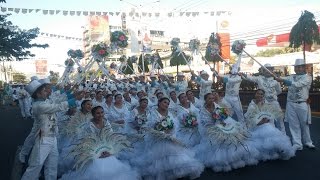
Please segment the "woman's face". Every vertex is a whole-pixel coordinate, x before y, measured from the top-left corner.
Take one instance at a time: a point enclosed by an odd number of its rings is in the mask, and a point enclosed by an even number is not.
[[[140,104],[140,107],[145,108],[148,106],[148,100],[144,99],[145,100],[141,100],[139,104]]]
[[[214,92],[212,93],[214,102],[218,102],[220,97],[219,98],[219,94],[216,92]]]
[[[106,101],[107,103],[111,103],[112,102],[113,96],[108,96],[106,99]]]
[[[258,90],[255,95],[255,97],[256,101],[260,102],[263,101],[264,97],[264,92],[260,90]]]
[[[183,93],[179,95],[179,100],[181,104],[184,104],[188,102],[187,97],[185,93]]]
[[[206,104],[210,105],[214,103],[214,96],[211,94],[207,95],[207,98],[205,100]]]
[[[97,99],[101,100],[103,96],[103,92],[101,91],[99,91],[98,93],[97,91],[96,98]]]
[[[37,94],[37,98],[44,99],[46,99],[48,97],[47,90],[44,86]]]
[[[157,99],[161,99],[163,97],[163,93],[158,93],[157,95]]]
[[[166,99],[162,100],[159,104],[158,107],[163,110],[168,110],[168,109],[170,102],[168,99]]]
[[[48,96],[50,96],[52,92],[52,89],[51,84],[46,84],[45,87],[46,91]]]
[[[173,99],[173,100],[177,99],[176,94],[175,90],[174,92],[173,90],[170,94],[171,99]]]
[[[83,112],[90,112],[92,108],[92,102],[91,101],[87,101],[87,102],[83,104],[82,109]]]
[[[104,117],[104,112],[102,108],[98,108],[94,113],[93,115],[94,119],[99,120],[101,120],[102,121]]]
[[[117,95],[115,98],[115,103],[120,104],[118,103],[122,103],[122,95]]]
[[[194,95],[192,91],[188,91],[187,94],[186,94],[188,99],[191,100],[194,98]]]

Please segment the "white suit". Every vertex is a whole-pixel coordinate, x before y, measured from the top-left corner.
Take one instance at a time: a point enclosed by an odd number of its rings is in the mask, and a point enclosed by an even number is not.
[[[178,90],[178,91],[182,92],[186,92],[188,87],[188,82],[184,80],[182,81],[176,81],[176,83],[175,84]],[[211,90],[211,87],[210,88]]]
[[[59,104],[52,104],[48,101],[43,100],[39,101],[35,101],[33,104],[33,111],[35,120],[39,122],[39,128],[36,134],[36,139],[29,160],[29,165],[21,180],[35,180],[39,178],[39,173],[44,165],[45,180],[56,180],[57,178],[58,151],[57,146],[57,141],[56,137],[58,132],[57,119],[55,113],[64,110],[68,108],[68,102],[66,101]]]
[[[31,106],[31,100],[30,96],[26,90],[24,89],[18,89],[17,94],[18,92],[18,97],[19,105],[21,112],[21,114],[23,118],[27,117],[31,117],[31,112],[30,114]]]
[[[248,76],[245,78],[253,82],[257,83],[259,89],[261,89],[265,91],[265,98],[267,102],[273,105],[279,107],[277,108],[281,109],[280,105],[277,99],[278,99],[277,95],[281,94],[282,90],[281,89],[280,83],[273,79],[275,78],[271,77],[267,77],[259,75],[260,76]],[[283,119],[276,119],[278,124],[277,125],[280,130],[285,133],[285,127],[283,121]]]
[[[199,99],[202,100],[204,100],[204,95],[208,94],[206,93],[211,93],[211,89],[213,82],[214,81],[208,80],[207,81],[198,76],[195,82],[199,85],[200,85]]]
[[[290,81],[291,85],[289,84],[287,99],[286,112],[286,118],[289,124],[289,128],[292,136],[292,142],[294,147],[298,149],[302,149],[302,143],[306,145],[312,145],[312,141],[310,135],[309,125],[311,122],[307,119],[310,119],[311,114],[309,106],[306,102],[309,96],[309,91],[311,84],[312,79],[310,75],[305,74],[302,75],[293,75],[283,78],[286,80]]]
[[[241,77],[238,75],[228,75],[224,76],[221,76],[224,78],[224,82],[226,83],[225,97],[224,98],[232,107],[237,117],[237,120],[240,122],[244,122],[244,118],[242,106],[239,96],[239,91],[240,85],[242,81]]]

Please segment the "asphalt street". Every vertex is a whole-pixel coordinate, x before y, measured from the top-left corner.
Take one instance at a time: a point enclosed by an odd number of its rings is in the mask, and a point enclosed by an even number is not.
[[[289,179],[312,180],[320,180],[320,118],[316,117],[313,117],[313,121],[311,127],[311,133],[312,139],[317,147],[316,151],[305,148],[301,151],[297,152],[295,157],[286,161],[281,160],[261,162],[256,166],[249,166],[226,173],[216,173],[208,169],[204,172],[199,179],[210,179],[229,180],[233,179],[242,180],[285,180]],[[21,145],[31,129],[32,125],[32,121],[30,120],[22,119],[19,108],[15,107],[9,107],[3,108],[0,108],[0,119],[1,123],[0,130],[0,140],[1,144],[0,149],[1,154],[0,159],[1,159],[0,178],[2,180],[7,180],[11,179],[12,169],[16,152],[19,145]],[[17,172],[13,172],[14,175]]]

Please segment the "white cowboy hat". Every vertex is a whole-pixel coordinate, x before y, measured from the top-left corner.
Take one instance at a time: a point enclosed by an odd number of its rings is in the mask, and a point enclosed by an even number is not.
[[[177,76],[185,76],[183,72],[178,72]]]
[[[31,81],[40,79],[36,76],[32,76],[31,79]]]
[[[45,79],[41,79],[37,80],[43,85],[44,84],[51,84],[50,79],[48,78],[43,78]]]
[[[32,96],[39,87],[43,85],[39,82],[40,81],[34,80],[30,82],[25,88],[26,91]]]
[[[205,71],[203,69],[200,73],[200,75],[207,75],[209,74]]]
[[[305,59],[296,59],[295,62],[296,63],[292,66],[295,66],[306,65],[305,61],[303,60]]]

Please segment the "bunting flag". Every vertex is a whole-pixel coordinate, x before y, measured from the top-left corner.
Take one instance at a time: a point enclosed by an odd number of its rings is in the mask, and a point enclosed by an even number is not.
[[[81,41],[84,39],[82,38],[72,37],[68,36],[55,34],[43,32],[41,32],[37,35],[41,36],[53,38],[63,39],[70,40]],[[5,29],[9,29],[11,31],[15,30],[18,27],[13,26],[9,26],[1,24],[0,25],[0,30],[1,28]],[[90,41],[93,42],[99,42],[97,41]]]
[[[229,11],[221,11],[199,12],[169,12],[165,13],[155,12],[132,12],[128,13],[124,12],[108,12],[94,11],[90,11],[60,10],[36,9],[17,8],[13,8],[1,7],[1,11],[4,12],[9,12],[9,13],[13,12],[17,14],[22,13],[22,14],[33,13],[37,13],[42,12],[43,15],[61,15],[61,14],[65,16],[92,16],[96,15],[99,16],[103,15],[118,16],[124,14],[128,15],[131,17],[135,16],[136,17],[159,17],[163,15],[167,16],[168,17],[177,17],[181,16],[192,17],[196,17],[201,15],[220,16],[231,16],[233,12]]]

